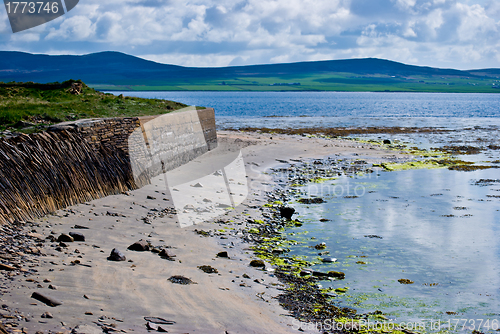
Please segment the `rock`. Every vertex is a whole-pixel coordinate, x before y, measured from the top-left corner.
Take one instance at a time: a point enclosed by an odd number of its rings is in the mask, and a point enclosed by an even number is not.
[[[319,204],[327,202],[324,199],[320,198],[301,198],[297,201],[300,203],[305,204]]]
[[[205,272],[206,273],[210,274],[213,273],[218,273],[218,270],[215,268],[208,265],[204,265],[202,266],[198,266],[198,270],[199,269]]]
[[[85,241],[85,237],[82,233],[78,232],[69,232],[69,236],[71,236],[72,237],[74,241],[78,241],[83,242]]]
[[[144,319],[148,322],[156,324],[172,325],[176,323],[175,321],[163,319],[164,318],[154,317],[144,317]]]
[[[312,275],[312,271],[310,270],[303,270],[300,272],[300,276],[305,276]]]
[[[146,326],[148,330],[152,330],[157,331],[158,329],[158,325],[155,324],[150,322],[147,322]]]
[[[149,243],[145,240],[141,239],[128,247],[127,249],[129,250],[142,252],[145,251],[149,251],[150,249]]]
[[[192,187],[201,188],[204,186],[200,183],[196,183],[195,185],[192,185]]]
[[[172,282],[172,283],[184,285],[193,284],[197,284],[197,283],[186,277],[179,275],[175,275],[171,277],[168,280]]]
[[[398,279],[398,282],[401,284],[412,284],[415,282],[408,279]]]
[[[388,145],[392,144],[391,143],[391,141],[387,139],[386,138],[383,142],[383,144]]]
[[[329,277],[333,277],[339,279],[344,279],[345,277],[345,273],[341,272],[333,271],[329,271],[328,274]]]
[[[80,225],[76,224],[78,225],[74,225],[73,228],[76,229],[89,229],[88,227]]]
[[[275,248],[277,249],[273,249],[272,252],[274,254],[281,254],[285,252],[284,249],[280,248]]]
[[[33,232],[27,234],[28,237],[40,240],[44,240],[45,238],[42,234]]]
[[[372,239],[374,238],[379,239],[383,239],[383,237],[376,235],[365,235],[364,237],[370,238]]]
[[[31,298],[33,298],[39,301],[44,303],[49,306],[54,307],[61,305],[62,305],[62,302],[48,296],[39,292],[33,292],[31,296]]]
[[[58,242],[72,242],[74,241],[73,237],[69,236],[71,235],[65,234],[64,233],[60,235],[57,239]]]
[[[111,251],[109,258],[108,256],[108,260],[113,261],[126,261],[126,257],[125,256],[122,252],[115,248]]]
[[[337,261],[337,259],[335,258],[330,257],[326,257],[322,259],[322,262],[328,263],[332,263]]]
[[[51,284],[48,286],[48,289],[55,290],[57,290],[57,287]]]
[[[5,264],[0,263],[0,270],[12,271],[16,270],[16,268]]]
[[[291,220],[292,216],[295,212],[295,209],[290,207],[280,207],[280,213],[281,217],[287,219],[287,220]]]
[[[323,242],[314,246],[315,249],[320,250],[326,249],[326,243]]]
[[[229,258],[228,253],[227,251],[221,251],[223,252],[219,252],[217,255],[217,257],[225,258]]]
[[[320,278],[324,278],[329,277],[329,274],[327,273],[325,273],[317,271],[313,271],[312,274],[314,276]]]
[[[149,196],[148,194],[147,199],[152,200],[156,200],[156,198],[152,196]]]
[[[264,261],[260,260],[253,260],[250,262],[250,266],[255,267],[259,267],[264,268],[265,266],[265,265]]]
[[[163,248],[159,253],[160,257],[170,260],[174,260],[172,259],[176,257],[176,256],[171,250]]]
[[[53,316],[50,312],[46,312],[42,314],[41,317],[42,318],[48,319],[52,319],[53,317]]]
[[[96,326],[86,325],[78,325],[72,330],[71,334],[102,334],[103,332],[101,328]]]

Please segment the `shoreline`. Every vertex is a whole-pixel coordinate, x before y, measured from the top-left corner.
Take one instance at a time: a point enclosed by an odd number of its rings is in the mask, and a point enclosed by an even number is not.
[[[273,189],[272,179],[263,173],[291,159],[307,160],[330,156],[369,160],[375,162],[409,160],[411,156],[388,150],[369,144],[337,139],[309,138],[274,134],[244,133],[221,131],[219,135],[220,148],[201,157],[174,171],[181,180],[192,167],[215,158],[225,150],[242,150],[250,187],[249,196],[243,204],[217,220],[184,228],[178,227],[172,210],[164,210],[172,202],[163,193],[164,181],[159,176],[151,185],[122,195],[112,196],[67,208],[25,226],[23,234],[36,242],[31,251],[40,255],[24,254],[28,258],[18,265],[25,270],[2,271],[3,294],[1,298],[3,323],[10,323],[10,328],[33,333],[38,330],[69,332],[80,326],[74,333],[85,333],[97,330],[147,332],[147,322],[144,317],[158,317],[177,322],[164,327],[171,333],[290,333],[294,321],[275,299],[285,287],[271,271],[249,267],[250,260],[256,259],[248,243],[241,240],[248,221],[262,218],[260,209],[267,201],[264,195]],[[176,255],[171,262],[150,251],[140,252],[129,251],[126,247],[143,238],[159,249],[168,249]],[[85,235],[86,242],[61,243],[49,241],[69,232],[80,232]],[[63,302],[59,307],[50,307],[30,297],[33,292],[40,292]],[[113,247],[122,251],[130,262],[113,262],[106,259]],[[167,278],[180,274],[197,283],[189,285],[172,284]],[[218,273],[205,274],[198,266],[216,267]],[[229,252],[229,259],[216,256],[221,251]],[[51,312],[52,318],[40,318],[47,312]],[[78,225],[89,229],[74,229]],[[145,217],[150,219],[149,224],[144,221]],[[272,269],[268,263],[265,269]]]

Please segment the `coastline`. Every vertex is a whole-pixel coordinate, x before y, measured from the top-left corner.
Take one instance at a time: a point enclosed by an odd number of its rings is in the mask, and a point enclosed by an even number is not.
[[[212,222],[181,228],[176,225],[172,210],[165,210],[170,204],[163,195],[164,180],[159,177],[152,184],[135,191],[70,207],[26,225],[23,233],[36,241],[36,255],[25,254],[29,259],[21,264],[24,270],[2,271],[2,286],[6,287],[1,298],[3,323],[11,323],[11,328],[34,334],[37,330],[69,332],[79,325],[75,333],[90,333],[97,330],[147,332],[147,322],[144,317],[158,317],[174,321],[174,325],[164,325],[170,333],[288,333],[293,331],[293,319],[279,304],[276,298],[285,287],[271,271],[249,267],[250,260],[257,258],[242,237],[248,220],[262,219],[260,208],[267,203],[266,193],[274,188],[271,177],[265,174],[269,169],[294,159],[303,161],[325,157],[349,157],[376,163],[408,160],[413,157],[366,143],[338,139],[308,138],[295,135],[283,135],[221,131],[219,135],[220,148],[201,157],[174,171],[180,179],[190,173],[190,167],[214,159],[225,151],[241,149],[250,185],[249,195],[243,204]],[[128,251],[126,247],[141,239],[149,240],[153,246],[169,248],[177,256],[170,262],[151,251],[141,252]],[[87,241],[70,243],[65,247],[46,239],[70,232],[82,232]],[[62,301],[62,305],[52,308],[29,297],[35,290]],[[113,262],[106,259],[113,247],[121,250],[130,262]],[[173,284],[167,279],[174,275],[183,275],[198,284],[185,285]],[[196,267],[208,265],[217,269],[218,273],[207,274]],[[220,251],[228,251],[229,259],[216,256]],[[40,318],[46,312],[52,313],[53,318]],[[72,229],[76,225],[85,226],[89,229]],[[199,234],[194,230],[206,232],[210,237]],[[151,217],[149,223],[145,223],[143,217]],[[58,289],[49,289],[49,285]]]

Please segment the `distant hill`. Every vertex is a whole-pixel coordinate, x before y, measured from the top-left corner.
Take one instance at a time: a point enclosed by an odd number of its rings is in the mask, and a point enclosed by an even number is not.
[[[280,91],[284,90],[329,91],[434,91],[457,92],[500,92],[500,69],[480,69],[465,71],[408,65],[392,61],[373,58],[243,66],[208,68],[196,68],[162,64],[117,52],[103,52],[79,56],[65,55],[58,56],[42,55],[8,51],[0,51],[0,81],[7,82],[13,81],[24,82],[30,81],[43,83],[60,82],[70,79],[80,79],[97,89],[112,90],[251,90]]]

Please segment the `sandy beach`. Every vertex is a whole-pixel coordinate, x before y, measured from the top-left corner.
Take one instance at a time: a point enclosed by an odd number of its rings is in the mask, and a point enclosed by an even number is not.
[[[124,194],[112,196],[70,207],[33,222],[26,223],[23,233],[36,244],[33,254],[23,254],[27,260],[20,262],[22,269],[2,270],[1,320],[5,328],[14,332],[100,333],[105,332],[142,333],[166,330],[170,333],[290,333],[297,332],[293,325],[293,320],[274,298],[286,287],[274,277],[270,264],[261,270],[248,265],[255,258],[249,244],[241,239],[241,231],[248,220],[260,218],[259,207],[268,202],[264,193],[272,188],[272,179],[264,172],[291,159],[300,160],[334,156],[376,162],[410,159],[409,155],[386,150],[382,147],[353,141],[306,137],[295,135],[276,135],[223,131],[218,133],[219,143],[218,148],[171,172],[169,179],[182,184],[195,179],[201,165],[220,160],[228,152],[242,152],[249,187],[248,196],[242,204],[222,216],[200,224],[181,228],[172,208],[172,199],[166,190],[163,176],[156,177],[150,185]],[[155,251],[133,251],[126,248],[142,239],[158,250],[167,249],[170,256],[161,256]],[[64,242],[50,241],[70,232],[78,232],[84,235],[86,241]],[[34,291],[63,302],[58,307],[51,307],[31,297]],[[108,256],[115,247],[126,256],[126,261],[108,261]],[[194,284],[174,284],[168,279],[176,275],[189,278]],[[205,265],[217,269],[218,273],[206,273],[197,267]],[[176,323],[164,324],[155,318],[162,318]],[[226,250],[229,258],[216,255]]]

